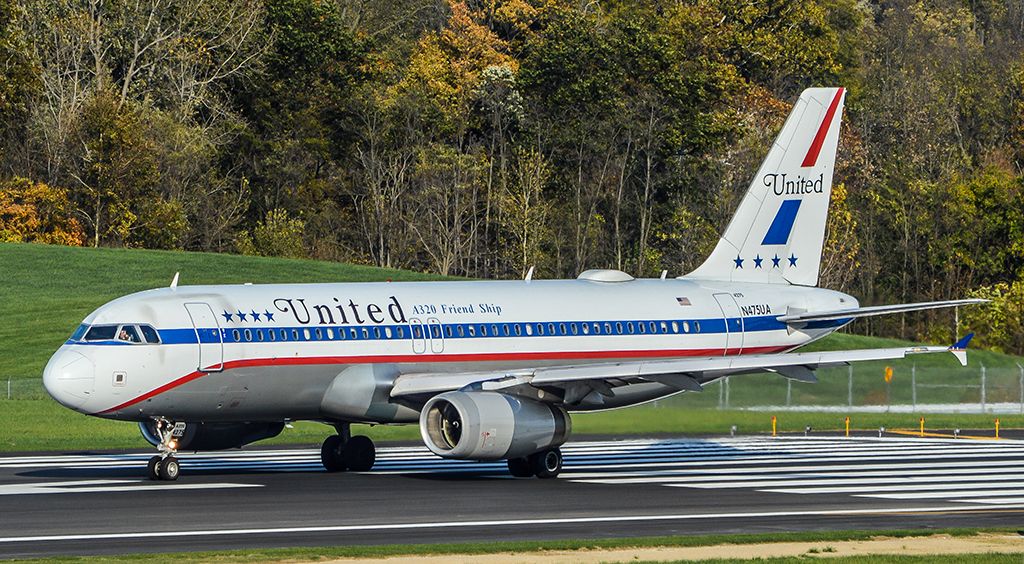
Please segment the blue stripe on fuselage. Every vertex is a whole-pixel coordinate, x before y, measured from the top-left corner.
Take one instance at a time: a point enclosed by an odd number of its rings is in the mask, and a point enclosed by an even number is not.
[[[218,328],[200,328],[199,335],[202,343],[247,343],[251,344],[285,342],[406,340],[427,338],[423,331],[440,330],[444,339],[572,337],[596,337],[718,334],[726,332],[726,320],[721,317],[695,320],[634,320],[525,322],[511,323],[464,323],[416,326],[422,332],[414,337],[411,325],[337,326],[242,327],[219,329],[221,335],[218,339]],[[754,316],[743,318],[728,318],[729,332],[739,332],[742,324],[743,332],[747,333],[784,330],[788,325],[777,320],[776,316]],[[193,344],[197,343],[196,330],[190,328],[158,329],[161,344]],[[849,319],[808,322],[803,328],[810,329],[838,328],[853,320]],[[65,344],[107,346],[122,346],[133,344],[117,341],[86,342],[68,340]],[[274,331],[278,337],[284,332],[284,338],[269,339],[269,331]],[[245,339],[245,330],[250,332],[250,339]],[[583,332],[583,325],[587,325],[587,332]],[[343,330],[345,338],[338,338]],[[330,337],[326,329],[332,329]],[[645,330],[639,331],[641,323]]]

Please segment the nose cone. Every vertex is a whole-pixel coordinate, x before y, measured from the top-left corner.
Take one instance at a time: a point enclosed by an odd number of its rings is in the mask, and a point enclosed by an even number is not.
[[[43,377],[43,384],[48,393],[57,401],[68,408],[76,409],[86,401],[93,390],[94,384],[95,367],[92,361],[78,352],[62,346],[51,358],[44,370]]]

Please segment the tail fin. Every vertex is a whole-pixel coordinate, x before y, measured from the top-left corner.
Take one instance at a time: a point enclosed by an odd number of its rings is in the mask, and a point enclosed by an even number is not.
[[[815,286],[817,283],[845,92],[844,88],[811,88],[802,93],[744,197],[723,236],[709,258],[685,278]]]

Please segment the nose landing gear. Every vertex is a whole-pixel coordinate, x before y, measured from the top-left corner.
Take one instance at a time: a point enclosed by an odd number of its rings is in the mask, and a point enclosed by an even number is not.
[[[323,442],[321,450],[321,461],[327,472],[340,472],[348,470],[357,471],[367,471],[371,469],[375,461],[375,447],[371,439],[365,436],[350,436],[350,424],[345,423],[336,425],[338,434],[330,436]]]
[[[182,422],[172,423],[163,419],[157,419],[155,428],[161,443],[157,447],[161,454],[151,457],[147,464],[147,474],[150,480],[174,481],[178,479],[180,472],[180,466],[178,460],[173,456],[177,453],[178,440],[183,435],[186,424]]]

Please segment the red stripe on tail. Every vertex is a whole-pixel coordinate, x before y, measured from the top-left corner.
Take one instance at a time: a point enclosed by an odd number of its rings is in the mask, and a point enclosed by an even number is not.
[[[801,165],[803,167],[813,167],[816,163],[818,157],[822,146],[841,99],[844,92],[844,88],[839,88],[827,111],[823,120]]]

